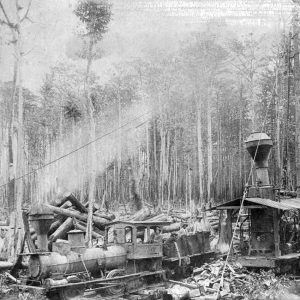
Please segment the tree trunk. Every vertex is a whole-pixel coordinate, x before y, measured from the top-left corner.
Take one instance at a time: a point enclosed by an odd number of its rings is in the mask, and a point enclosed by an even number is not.
[[[295,109],[296,113],[295,117],[296,121],[295,131],[296,163],[296,185],[297,197],[300,197],[300,85],[300,76],[299,53],[299,34],[298,15],[295,15],[293,19],[294,47],[294,76],[295,84],[294,82],[295,90]]]
[[[154,181],[153,179],[154,187],[154,196],[156,201],[158,201],[158,207],[160,202],[159,198],[158,187],[158,172],[157,155],[157,148],[156,127],[156,120],[154,120],[153,125],[153,141],[154,163],[154,170],[152,171],[153,173]]]
[[[282,181],[281,153],[280,148],[281,150],[280,144],[281,146],[280,140],[281,142],[280,135],[280,104],[279,83],[279,69],[278,71],[279,66],[276,67],[275,76],[276,76],[275,83],[275,96],[276,124],[276,137],[275,158],[275,167],[276,165],[275,171],[277,176],[277,180],[276,184],[281,187]]]
[[[290,126],[289,127],[290,117],[290,89],[291,81],[290,83],[291,69],[291,38],[290,35],[288,40],[287,59],[287,91],[286,100],[287,104],[285,120],[285,172],[285,188],[288,189],[290,188],[290,159],[289,142],[290,136],[289,132]]]
[[[14,186],[15,191],[14,210],[10,215],[10,233],[12,237],[9,243],[9,255],[13,262],[17,262],[17,257],[21,250],[24,239],[24,225],[22,221],[23,184],[23,178],[21,178],[24,172],[24,135],[23,124],[24,106],[22,80],[22,66],[23,62],[22,51],[22,39],[21,22],[18,9],[19,5],[19,1],[15,0],[16,14],[16,28],[12,28],[13,37],[15,38],[15,71],[14,76],[15,84],[13,88],[13,97],[15,97],[15,91],[18,90],[18,116],[16,126],[14,124],[14,120],[12,125],[13,133],[12,135],[14,138],[16,130],[16,155],[12,154],[15,158],[13,161],[15,168],[14,176],[20,178]],[[14,151],[13,146],[11,151]]]
[[[210,203],[211,199],[211,195],[212,177],[212,133],[211,114],[211,103],[212,99],[210,98],[209,97],[211,97],[211,93],[209,93],[209,96],[207,99],[207,160],[208,158],[207,165],[207,202]]]
[[[242,131],[243,133],[243,124],[242,126],[243,112],[244,107],[243,102],[243,83],[241,79],[240,84],[240,101],[241,105],[239,107],[239,140],[238,144],[239,158],[239,186],[238,184],[239,190],[242,190],[243,183],[242,166],[242,156],[243,142],[242,138],[243,136]]]
[[[199,179],[199,205],[202,207],[204,203],[203,194],[203,163],[202,144],[202,134],[201,115],[201,110],[200,99],[198,99],[197,108],[197,131],[198,151],[198,159]]]
[[[121,176],[122,160],[122,132],[120,128],[118,131],[118,190],[118,202],[121,203],[123,199],[122,194],[122,180]],[[118,127],[121,128],[122,121],[121,120],[121,98],[119,92],[118,93]]]
[[[94,142],[90,146],[90,155],[91,153],[90,162],[90,177],[88,199],[89,203],[87,225],[86,240],[88,247],[92,247],[92,234],[93,214],[93,210],[95,199],[95,191],[96,169],[97,162],[96,153],[96,148]],[[90,98],[89,91],[89,75],[93,57],[92,56],[92,52],[94,43],[92,37],[90,37],[87,65],[86,73],[85,86],[86,107],[88,113],[90,129],[90,141],[94,141],[96,136],[96,126],[94,118],[94,111],[93,104]]]

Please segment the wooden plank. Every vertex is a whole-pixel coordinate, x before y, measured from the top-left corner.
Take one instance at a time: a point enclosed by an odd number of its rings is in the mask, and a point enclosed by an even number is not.
[[[276,260],[287,260],[291,259],[300,258],[300,253],[292,253],[290,254],[282,255],[276,258]]]
[[[240,209],[240,206],[225,206],[223,207],[218,207],[215,209],[219,210],[236,209]],[[249,209],[265,209],[265,207],[261,206],[254,205],[250,205],[248,206],[244,206],[244,208]]]
[[[247,267],[256,267],[263,268],[261,267],[271,268],[275,268],[276,264],[275,262],[275,258],[271,258],[254,256],[245,256],[238,258],[237,262],[241,264],[242,266]]]
[[[124,284],[125,283],[120,283],[118,284],[114,284],[106,286],[105,286],[94,288],[89,289],[88,291],[96,291],[103,290],[113,287],[117,287]]]

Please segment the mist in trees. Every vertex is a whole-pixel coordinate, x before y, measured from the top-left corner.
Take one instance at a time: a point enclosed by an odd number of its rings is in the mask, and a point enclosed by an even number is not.
[[[293,41],[289,33],[268,32],[263,34],[246,30],[239,35],[229,26],[223,31],[211,23],[180,36],[170,48],[154,42],[143,49],[139,56],[120,60],[112,64],[109,79],[94,62],[103,60],[107,54],[103,49],[103,38],[110,33],[110,26],[114,8],[107,1],[79,1],[73,11],[78,27],[74,28],[73,40],[78,46],[70,59],[54,63],[45,74],[38,93],[22,88],[22,81],[1,82],[1,116],[0,177],[3,184],[25,173],[31,173],[22,179],[24,183],[21,204],[49,201],[67,190],[73,192],[82,201],[97,202],[104,209],[131,211],[149,203],[160,209],[180,208],[190,210],[239,197],[248,178],[250,159],[244,148],[244,140],[252,130],[263,130],[271,136],[275,144],[270,162],[272,183],[283,188],[295,189],[295,118]],[[17,147],[17,141],[13,138],[16,115],[22,112],[22,130],[24,147],[20,150],[24,156],[22,169],[18,169],[18,175],[10,173],[12,148]],[[10,184],[1,187],[0,194],[3,207],[10,207]],[[1,13],[2,26],[7,26],[5,16]],[[93,141],[88,147],[78,148]]]

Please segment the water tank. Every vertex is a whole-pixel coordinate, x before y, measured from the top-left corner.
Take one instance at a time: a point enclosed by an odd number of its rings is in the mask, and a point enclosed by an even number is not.
[[[259,132],[255,132],[250,135],[245,142],[247,151],[248,151],[254,161],[256,170],[257,182],[260,185],[270,185],[269,177],[268,172],[268,160],[273,143],[270,137],[265,133]]]

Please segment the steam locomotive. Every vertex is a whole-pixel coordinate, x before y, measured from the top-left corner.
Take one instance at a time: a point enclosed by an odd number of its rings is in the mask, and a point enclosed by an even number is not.
[[[202,262],[201,258],[210,253],[207,241],[209,234],[199,233],[190,237],[184,236],[180,238],[169,247],[165,248],[161,240],[155,241],[150,241],[150,235],[151,231],[169,224],[169,222],[125,221],[115,221],[108,224],[105,229],[105,237],[103,245],[90,248],[85,248],[84,237],[84,232],[77,230],[68,231],[68,240],[58,240],[52,244],[52,251],[48,252],[48,240],[47,235],[52,219],[51,214],[40,213],[30,216],[30,221],[38,235],[37,243],[39,250],[35,253],[29,253],[28,274],[23,286],[42,289],[52,298],[57,296],[61,299],[72,299],[86,292],[99,292],[103,295],[120,295],[138,290],[145,284],[149,284],[154,281],[166,279],[166,275],[184,273],[190,268],[192,262]]]

